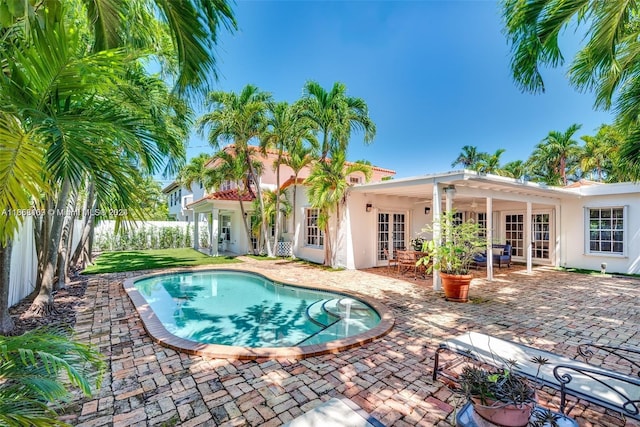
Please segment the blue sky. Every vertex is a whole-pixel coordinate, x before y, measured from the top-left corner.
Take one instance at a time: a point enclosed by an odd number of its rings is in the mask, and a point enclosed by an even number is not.
[[[220,74],[217,90],[239,91],[249,82],[272,94],[275,99],[292,102],[300,98],[305,80],[315,80],[328,90],[336,80],[344,82],[349,95],[364,98],[370,109],[370,115],[377,126],[377,135],[372,145],[364,146],[361,133],[352,136],[349,151],[349,160],[366,159],[379,166],[397,170],[397,178],[451,170],[451,164],[465,145],[476,145],[479,150],[493,153],[500,148],[505,148],[501,163],[519,159],[526,160],[535,146],[552,130],[564,131],[573,123],[583,124],[577,136],[593,134],[600,124],[612,122],[612,114],[593,110],[593,94],[580,94],[570,87],[565,76],[567,67],[545,71],[546,94],[522,94],[511,79],[509,65],[509,48],[502,32],[501,11],[497,1],[428,0],[420,1],[251,1],[239,0],[234,8],[239,26],[237,33],[221,35],[217,51]],[[201,152],[213,152],[202,138],[193,136],[188,151],[189,158]],[[580,39],[571,28],[565,38],[566,57],[570,60]]]

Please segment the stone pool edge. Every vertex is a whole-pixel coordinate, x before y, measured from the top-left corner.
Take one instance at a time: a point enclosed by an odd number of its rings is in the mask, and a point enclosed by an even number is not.
[[[377,301],[357,293],[351,293],[331,287],[317,284],[295,284],[256,270],[252,268],[230,268],[226,266],[219,268],[208,266],[199,266],[195,267],[173,268],[141,275],[126,279],[123,283],[123,287],[141,319],[143,327],[152,339],[159,344],[177,351],[195,355],[217,358],[245,360],[266,359],[303,359],[309,357],[334,353],[362,346],[388,334],[392,329],[395,323],[395,318],[390,309]],[[167,331],[145,299],[135,287],[136,281],[148,278],[178,273],[204,271],[242,271],[260,275],[275,282],[306,289],[331,292],[361,300],[373,308],[380,317],[380,323],[373,328],[360,334],[320,344],[292,347],[274,347],[256,348],[199,343],[178,337]]]

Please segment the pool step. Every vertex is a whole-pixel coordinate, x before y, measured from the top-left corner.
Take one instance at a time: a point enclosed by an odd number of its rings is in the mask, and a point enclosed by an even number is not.
[[[309,305],[306,310],[306,314],[309,319],[314,323],[322,327],[326,327],[335,322],[339,317],[329,312],[325,309],[325,305],[329,302],[334,300],[322,299],[324,300],[319,300]]]
[[[336,317],[345,318],[349,313],[349,317],[360,317],[364,315],[367,315],[370,309],[363,303],[348,297],[335,298],[327,301],[323,307],[326,311]]]

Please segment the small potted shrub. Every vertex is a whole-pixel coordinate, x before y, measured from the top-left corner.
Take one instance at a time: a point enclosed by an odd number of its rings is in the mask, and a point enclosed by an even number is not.
[[[487,369],[471,365],[464,367],[462,372],[458,378],[459,390],[472,401],[476,414],[488,421],[495,424],[508,427],[526,426],[534,410],[537,399],[535,389],[529,381],[513,373],[509,367],[501,368]]]
[[[439,226],[441,238],[438,245],[432,240],[424,243],[422,250],[426,255],[418,261],[418,265],[422,264],[427,266],[427,273],[431,272],[433,268],[439,270],[445,296],[448,300],[456,302],[467,302],[469,286],[472,279],[469,271],[474,261],[474,256],[486,250],[487,243],[485,238],[481,236],[481,228],[479,224],[472,220],[457,224],[454,217],[456,211],[451,211],[440,216],[439,222],[422,229],[424,231],[433,233],[435,226]]]
[[[422,250],[427,239],[426,239],[422,237],[415,237],[417,238],[411,240],[410,243],[411,247],[416,251],[422,251]]]

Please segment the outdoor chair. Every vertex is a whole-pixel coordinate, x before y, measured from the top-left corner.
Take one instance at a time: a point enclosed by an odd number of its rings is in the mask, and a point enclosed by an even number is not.
[[[476,254],[474,257],[473,261],[476,268],[477,269],[480,267],[486,267],[487,265],[487,259],[486,254],[482,253],[483,254]]]
[[[394,257],[390,255],[388,249],[384,248],[386,249],[383,249],[383,255],[387,261],[388,264],[387,267],[390,272],[393,268],[398,268],[398,260]]]
[[[493,255],[493,265],[497,264],[500,269],[504,265],[510,267],[511,263],[511,245],[507,244],[503,245],[496,244],[492,245]]]
[[[505,265],[510,267],[511,263],[511,244],[492,244],[492,257],[493,265],[497,265],[500,269],[504,264]],[[476,254],[473,259],[476,269],[487,266],[487,254],[486,253]]]

